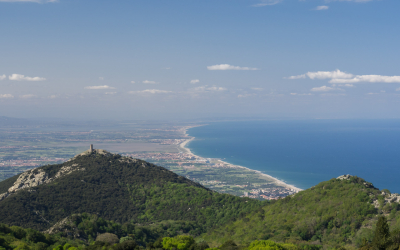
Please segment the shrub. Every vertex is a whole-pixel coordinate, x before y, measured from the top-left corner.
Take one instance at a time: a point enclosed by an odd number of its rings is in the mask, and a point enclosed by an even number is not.
[[[238,250],[239,248],[234,241],[230,240],[227,241],[220,246],[219,249],[224,250]]]
[[[188,250],[190,246],[194,244],[195,243],[194,239],[190,236],[185,236],[181,235],[173,238],[167,237],[163,238],[162,244],[163,248],[167,250],[171,250],[174,248],[178,249],[179,250]]]
[[[17,226],[13,226],[9,229],[11,229],[13,234],[16,238],[21,239],[25,237],[26,237],[26,231],[22,228]]]
[[[260,241],[256,240],[251,243],[249,247],[249,250],[284,250],[284,249],[281,245],[274,242],[270,240],[262,240]]]
[[[129,240],[131,241],[135,241],[134,240],[132,237],[128,236],[124,237],[121,237],[119,243],[122,243]]]
[[[119,242],[118,236],[114,234],[110,233],[105,233],[103,234],[99,234],[101,235],[97,236],[96,241],[98,241],[105,242],[110,244],[114,244]]]

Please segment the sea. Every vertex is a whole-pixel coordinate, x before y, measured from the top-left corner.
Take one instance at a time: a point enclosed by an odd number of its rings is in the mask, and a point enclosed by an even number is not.
[[[307,189],[321,182],[346,174],[354,175],[364,179],[380,189],[388,189],[392,192],[400,193],[400,120],[283,120],[277,121],[237,121],[208,123],[203,126],[191,128],[186,133],[196,138],[186,146],[195,154],[205,158],[217,158],[233,164],[260,171],[299,188]]]

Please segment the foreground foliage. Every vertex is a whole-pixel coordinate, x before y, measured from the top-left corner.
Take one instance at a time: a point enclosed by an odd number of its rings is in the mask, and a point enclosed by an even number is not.
[[[376,224],[376,215],[390,212],[395,225],[399,203],[389,203],[377,209],[372,204],[373,200],[382,201],[384,195],[370,184],[357,177],[352,177],[348,180],[333,179],[319,184],[312,188],[269,204],[249,214],[244,218],[224,225],[201,236],[213,244],[219,244],[231,239],[245,244],[258,239],[265,240],[270,239],[280,242],[292,242],[296,243],[311,242],[332,247],[339,247],[345,245],[361,246],[363,239],[372,240],[372,227]]]
[[[254,241],[248,246],[242,245],[238,245],[233,241],[228,241],[216,248],[212,248],[204,241],[200,239],[196,242],[193,237],[186,235],[181,235],[173,237],[166,237],[160,238],[153,242],[142,245],[137,243],[133,235],[121,237],[111,233],[106,233],[98,235],[95,240],[84,241],[61,236],[60,234],[56,235],[45,234],[31,229],[25,229],[15,226],[10,227],[0,223],[0,249],[3,250],[81,250],[142,250],[146,249],[171,250],[239,250],[243,249],[254,250],[299,250],[303,249],[318,250],[317,246],[305,248],[304,247],[286,243],[282,244],[271,241]]]

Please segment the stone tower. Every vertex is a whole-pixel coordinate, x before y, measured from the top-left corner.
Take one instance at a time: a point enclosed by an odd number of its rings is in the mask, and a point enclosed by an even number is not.
[[[93,144],[90,144],[90,147],[89,152],[92,153],[93,151]]]

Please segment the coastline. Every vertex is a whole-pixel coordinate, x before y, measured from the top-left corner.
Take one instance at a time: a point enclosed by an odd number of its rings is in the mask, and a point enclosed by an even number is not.
[[[285,182],[278,179],[270,175],[263,173],[262,172],[257,170],[251,169],[250,168],[238,165],[235,165],[219,159],[212,159],[218,162],[231,168],[235,168],[242,169],[252,172],[259,176],[259,178],[273,183],[278,186],[293,190],[297,192],[304,190],[293,185],[285,183]],[[194,140],[196,138],[187,134],[187,130],[194,127],[199,127],[197,126],[189,126],[183,128],[183,132],[185,136],[190,137],[190,138],[179,144],[180,149],[186,153],[195,157],[199,158],[203,158],[192,153],[190,149],[187,147],[188,143]],[[203,125],[198,125],[201,126],[205,126]]]

